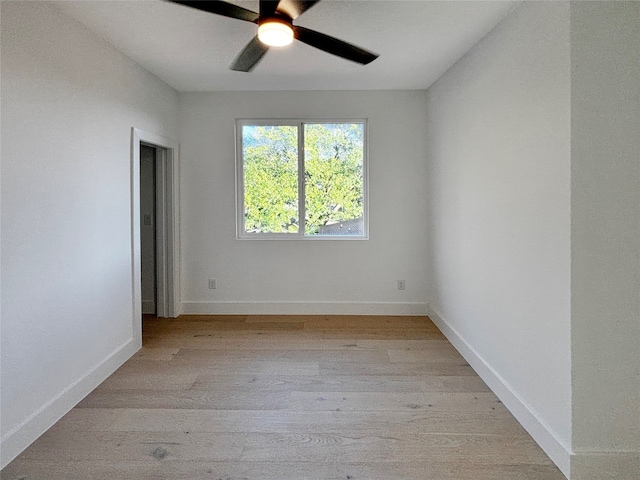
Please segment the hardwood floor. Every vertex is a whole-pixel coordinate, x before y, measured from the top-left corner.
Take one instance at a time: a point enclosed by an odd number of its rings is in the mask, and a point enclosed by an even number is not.
[[[0,473],[3,480],[63,479],[168,480],[294,480],[402,480],[472,479],[477,480],[562,480],[565,478],[427,317],[300,316],[183,316],[176,320],[144,318],[143,349],[118,370]]]

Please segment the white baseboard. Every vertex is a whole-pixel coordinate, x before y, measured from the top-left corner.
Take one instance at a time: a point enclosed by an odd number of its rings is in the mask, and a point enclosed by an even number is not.
[[[495,371],[489,363],[452,327],[428,303],[427,307],[429,317],[489,387],[558,467],[565,476],[574,479],[570,476],[571,454],[570,447],[563,444],[557,437],[553,431],[525,401],[520,397],[499,373]]]
[[[571,457],[571,480],[637,480],[640,476],[640,452],[618,451],[613,451],[609,452],[574,452]]]
[[[0,441],[0,468],[3,468],[68,412],[134,354],[140,347],[135,339],[131,339],[118,348],[101,362],[64,390],[60,394],[44,405],[18,426],[3,435]]]
[[[392,315],[402,316],[427,315],[427,303],[365,302],[244,302],[204,302],[188,301],[181,304],[183,314],[215,314],[266,315],[270,314],[283,315]]]
[[[155,314],[156,312],[156,306],[155,301],[151,300],[152,301],[148,301],[142,300],[141,305],[142,303],[142,313],[145,314]]]

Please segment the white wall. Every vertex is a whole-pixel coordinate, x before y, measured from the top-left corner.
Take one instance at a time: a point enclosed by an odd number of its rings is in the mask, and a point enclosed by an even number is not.
[[[572,153],[571,176],[572,202],[572,351],[573,373],[573,444],[572,479],[631,479],[640,476],[640,2],[574,2],[571,7],[572,125],[571,143]]]
[[[177,93],[48,3],[2,1],[1,95],[2,107],[2,294],[1,386],[2,466],[45,430],[138,348],[132,336],[132,278],[130,152],[132,126],[176,139]]]
[[[430,284],[428,295],[432,317],[564,472],[568,472],[571,447],[570,264],[570,82],[569,5],[565,2],[527,2],[513,12],[428,90],[428,179]]]
[[[311,92],[189,93],[180,95],[181,191],[182,296],[184,313],[245,312],[275,313],[346,313],[413,314],[425,312],[426,265],[423,246],[426,240],[425,138],[426,120],[425,92]],[[369,118],[370,240],[269,241],[235,240],[235,150],[234,127],[236,118]],[[217,278],[218,290],[208,290],[207,278]],[[397,279],[406,279],[406,291],[397,291]]]

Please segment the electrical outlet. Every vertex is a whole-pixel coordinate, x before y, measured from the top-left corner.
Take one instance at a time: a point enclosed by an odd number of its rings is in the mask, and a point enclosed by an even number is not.
[[[216,289],[217,287],[217,283],[216,279],[209,279],[208,282],[208,288],[211,289]]]
[[[405,280],[397,280],[397,290],[405,290]]]

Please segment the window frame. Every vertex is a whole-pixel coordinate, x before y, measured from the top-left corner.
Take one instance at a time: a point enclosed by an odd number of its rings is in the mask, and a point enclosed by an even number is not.
[[[360,240],[369,240],[369,193],[368,162],[368,119],[349,119],[283,118],[263,118],[257,119],[244,118],[235,120],[235,177],[236,209],[236,238],[240,240],[345,240],[349,241]],[[363,124],[363,235],[305,235],[305,212],[306,214],[304,163],[304,124],[322,124]],[[243,126],[293,126],[298,128],[298,206],[299,232],[261,233],[251,233],[245,232],[244,223],[244,163],[242,139]]]

